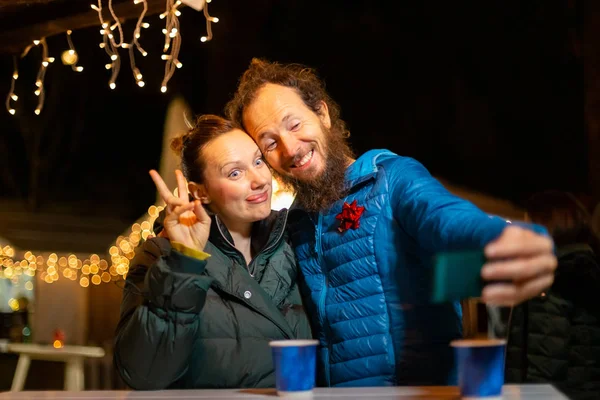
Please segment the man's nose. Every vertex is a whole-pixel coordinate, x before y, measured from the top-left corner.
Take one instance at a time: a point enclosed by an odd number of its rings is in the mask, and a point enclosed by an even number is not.
[[[285,159],[293,158],[297,155],[298,151],[298,141],[290,134],[286,134],[282,135],[281,134],[279,147],[281,156]]]

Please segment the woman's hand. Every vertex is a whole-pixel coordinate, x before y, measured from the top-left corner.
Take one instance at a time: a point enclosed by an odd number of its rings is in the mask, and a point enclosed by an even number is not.
[[[166,216],[163,222],[164,230],[167,236],[171,241],[180,243],[189,248],[194,249],[199,251],[203,251],[209,236],[211,220],[201,203],[197,200],[190,203],[187,188],[187,184],[185,178],[180,170],[175,171],[178,189],[178,197],[173,195],[157,171],[151,170],[150,175],[156,186],[158,191],[165,203],[165,208]]]

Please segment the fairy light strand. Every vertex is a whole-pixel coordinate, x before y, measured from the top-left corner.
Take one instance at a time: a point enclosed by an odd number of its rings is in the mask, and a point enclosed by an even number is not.
[[[182,13],[176,8],[183,3],[179,0],[175,1],[171,0],[167,0],[167,7],[166,11],[158,16],[162,19],[166,19],[166,26],[162,33],[165,35],[165,42],[163,50],[164,53],[161,57],[165,62],[165,72],[161,87],[161,92],[165,93],[167,90],[167,84],[175,72],[176,68],[181,68],[182,65],[178,58],[181,45],[181,37],[179,27],[179,20],[178,18]]]
[[[108,0],[108,5],[109,11],[115,22],[110,28],[111,31],[114,31],[116,27],[119,34],[119,41],[118,43],[114,42],[115,47],[120,47],[123,45],[124,41],[124,36],[121,23],[114,10],[113,5],[113,0]]]
[[[16,81],[18,78],[18,63],[17,56],[13,56],[13,74],[11,80],[10,90],[7,96],[6,101],[6,106],[7,110],[11,115],[15,115],[16,111],[11,105],[11,101],[17,102],[18,97],[15,93],[15,89]]]
[[[120,22],[117,20],[115,24],[111,27],[109,23],[105,21],[102,15],[102,1],[98,0],[98,5],[92,4],[89,6],[97,12],[101,26],[100,34],[103,36],[103,41],[99,46],[104,49],[112,62],[105,65],[107,70],[111,70],[111,76],[109,80],[109,86],[112,90],[116,88],[116,82],[120,69],[121,61],[118,52],[118,48],[120,45],[115,42],[112,30],[116,26],[120,27]],[[122,30],[118,31],[121,35]]]
[[[209,14],[208,9],[208,5],[211,1],[210,0],[206,0],[206,3],[203,8],[203,12],[206,20],[206,25],[207,35],[200,38],[201,42],[206,42],[212,40],[213,36],[212,31],[212,23],[216,23],[220,20],[216,17],[213,17]]]
[[[122,47],[128,48],[131,68],[134,78],[139,87],[144,87],[145,83],[141,73],[135,62],[135,55],[134,48],[137,49],[144,57],[148,54],[142,47],[139,41],[141,34],[141,29],[150,27],[148,23],[143,22],[145,16],[148,10],[148,5],[146,0],[134,0],[134,4],[143,4],[143,9],[137,21],[133,34],[132,42],[128,44],[124,43]]]
[[[42,59],[38,74],[36,78],[35,85],[37,88],[34,93],[38,98],[38,104],[34,112],[36,115],[40,115],[44,105],[45,96],[45,92],[44,81],[47,68],[50,63],[54,62],[54,58],[48,56],[48,48],[45,37],[39,40],[35,40],[34,45],[38,48],[41,44],[42,52]],[[29,52],[30,46],[23,52],[22,58]]]
[[[71,29],[66,32],[67,43],[68,42],[69,49],[68,51],[71,56],[75,56],[75,60],[71,65],[72,70],[78,72],[82,72],[84,68],[81,66],[77,65],[78,58],[78,54],[76,51],[71,38],[72,33]]]

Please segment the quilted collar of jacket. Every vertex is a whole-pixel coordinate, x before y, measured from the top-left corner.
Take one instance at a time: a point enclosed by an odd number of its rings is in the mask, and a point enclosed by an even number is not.
[[[255,222],[252,228],[252,242],[251,244],[253,253],[257,254],[274,244],[282,238],[287,219],[287,208],[280,211],[272,211],[268,218]],[[209,240],[222,251],[228,255],[237,254],[237,251],[234,246],[234,241],[229,231],[222,221],[215,215],[211,213],[212,222]]]
[[[357,159],[346,169],[346,181],[350,190],[355,187],[367,181],[375,178],[379,168],[377,164],[380,156],[385,155],[396,155],[392,152],[384,149],[375,149],[366,152]]]

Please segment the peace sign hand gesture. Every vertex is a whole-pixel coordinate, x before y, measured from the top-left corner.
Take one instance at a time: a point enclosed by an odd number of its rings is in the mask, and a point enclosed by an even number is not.
[[[156,186],[159,193],[166,204],[165,208],[166,216],[163,222],[164,229],[169,239],[174,242],[178,242],[189,248],[194,249],[199,251],[203,251],[209,236],[211,220],[204,208],[198,200],[190,202],[185,178],[180,170],[175,171],[178,189],[178,197],[171,192],[158,172],[154,170],[150,170],[150,175]]]

